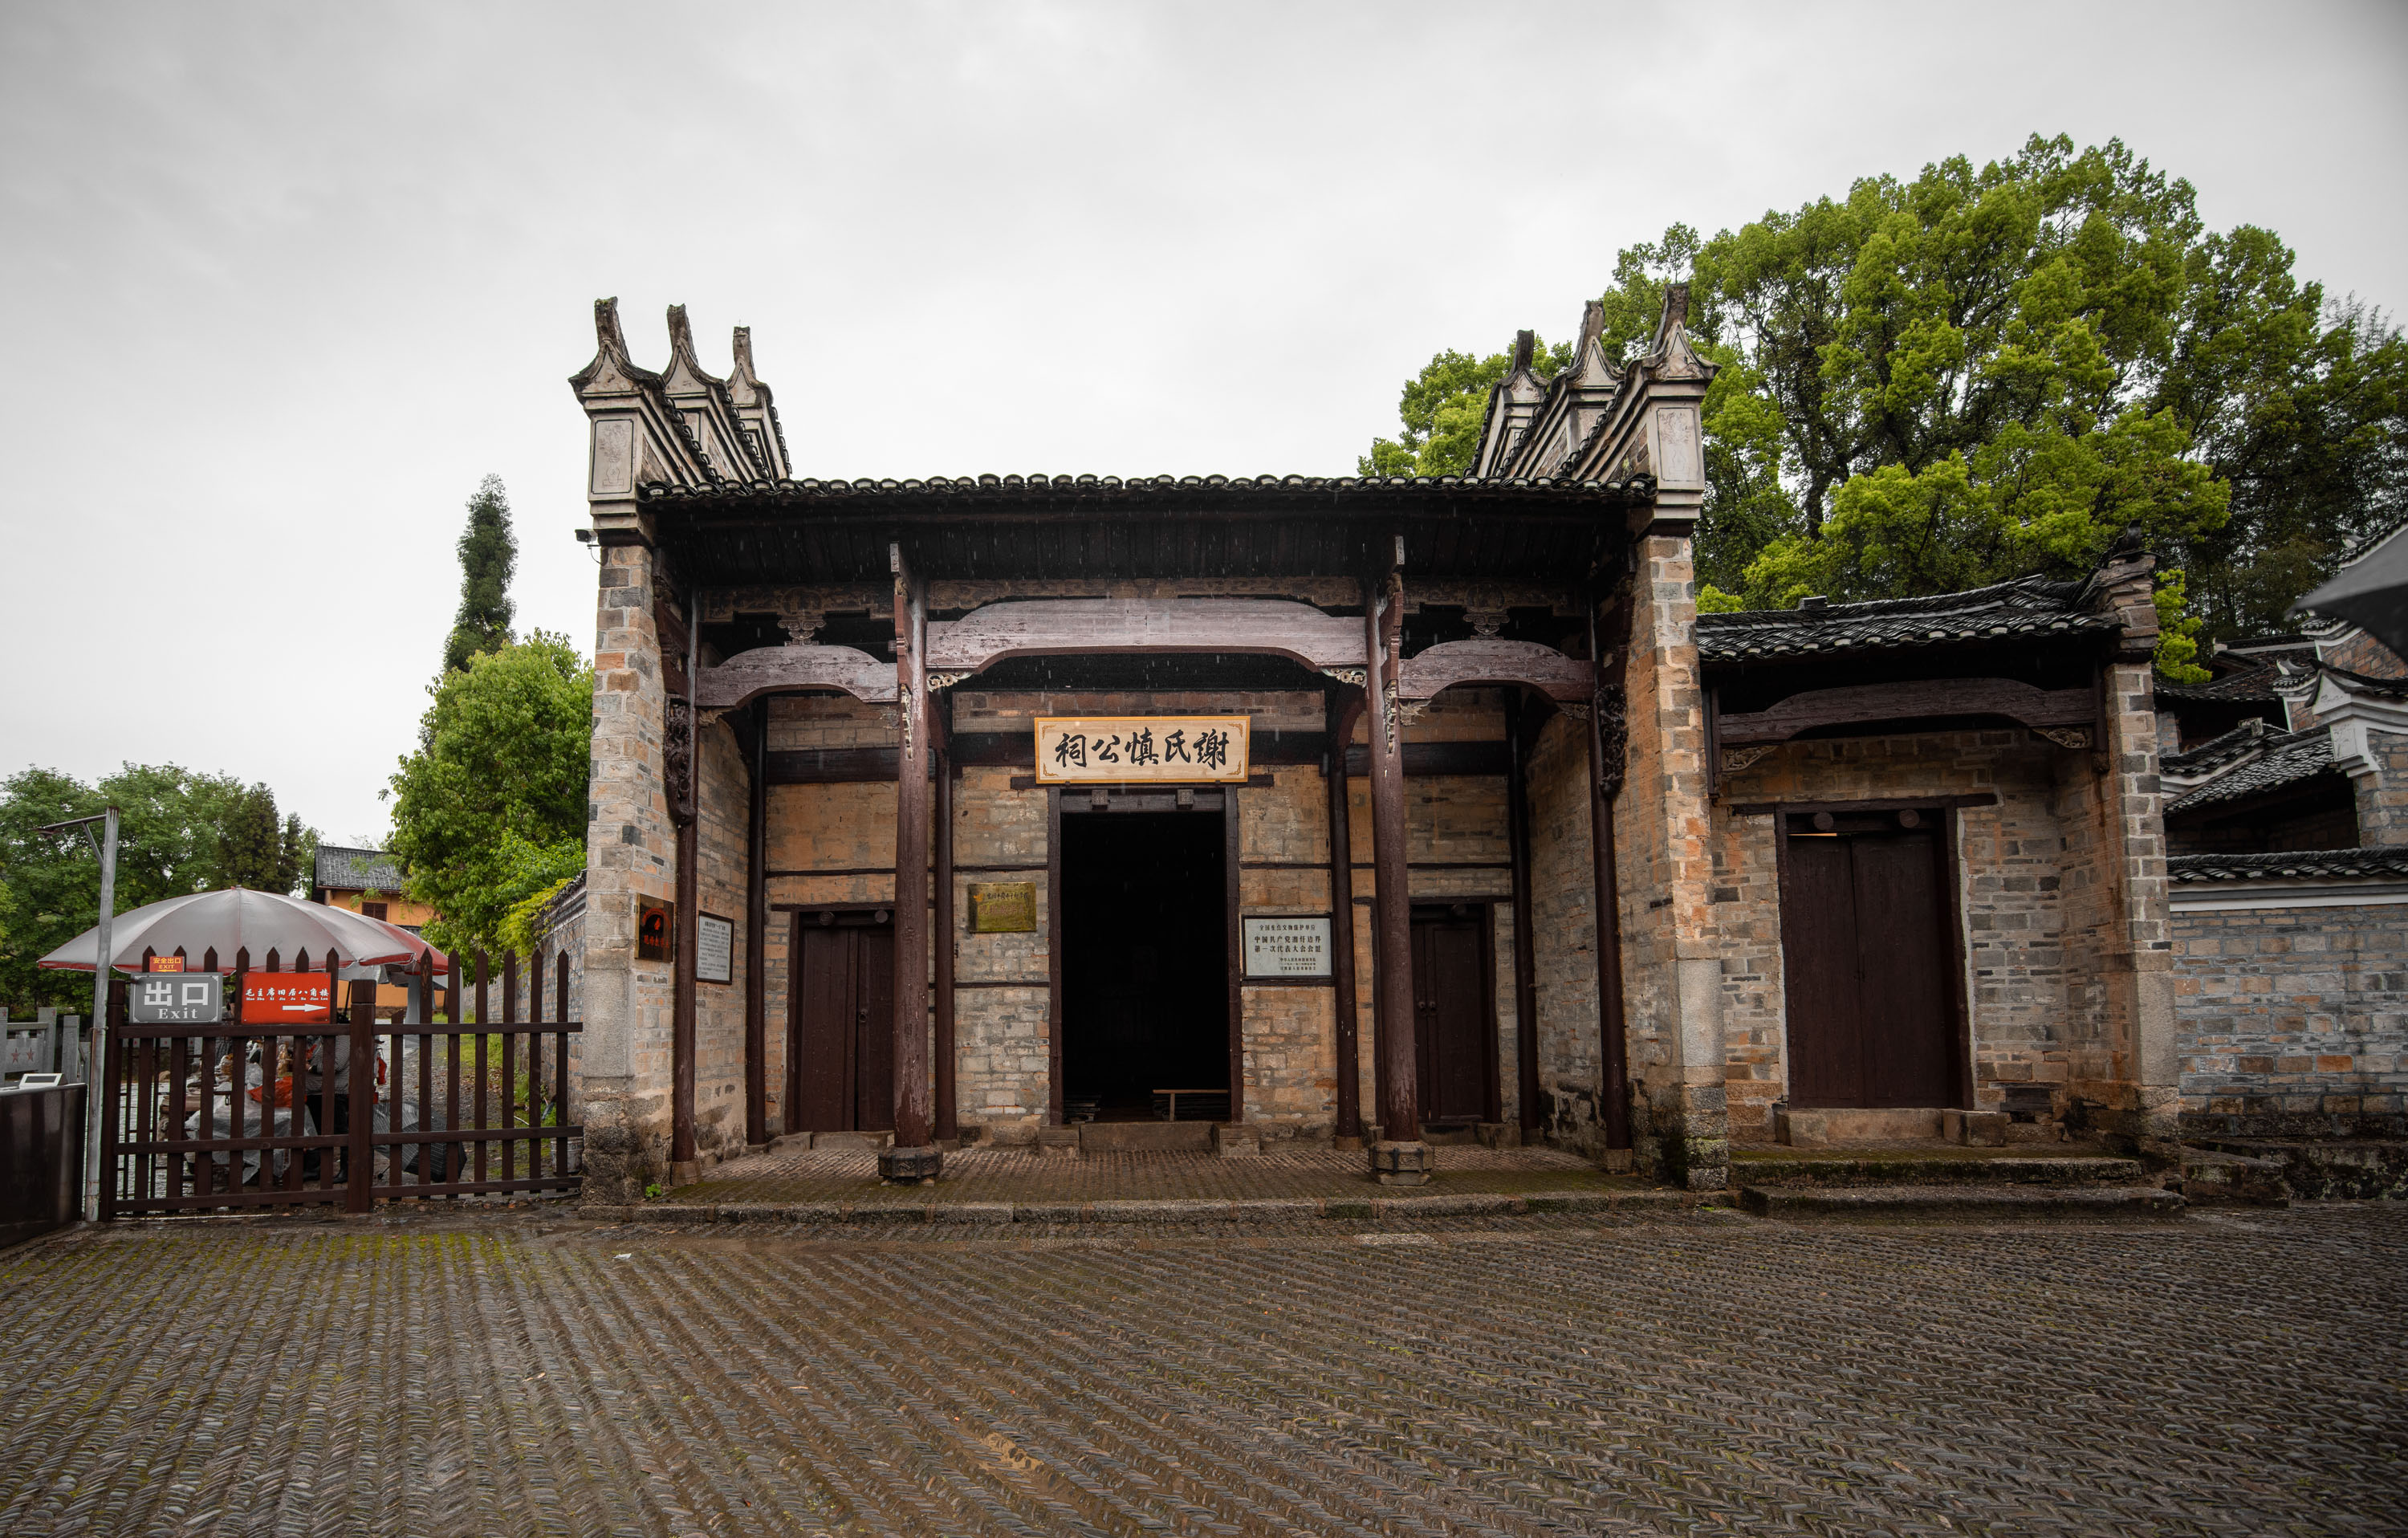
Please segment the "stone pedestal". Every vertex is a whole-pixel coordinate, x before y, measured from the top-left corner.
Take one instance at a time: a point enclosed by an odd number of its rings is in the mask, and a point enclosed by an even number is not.
[[[1217,1156],[1224,1157],[1258,1156],[1261,1152],[1258,1128],[1239,1124],[1218,1124],[1213,1128],[1212,1145]]]
[[[1417,1186],[1428,1183],[1433,1167],[1430,1145],[1421,1142],[1401,1143],[1382,1141],[1373,1144],[1370,1154],[1370,1169],[1377,1181],[1383,1186]]]
[[[880,1180],[891,1185],[914,1185],[936,1179],[940,1174],[943,1156],[941,1151],[932,1146],[891,1147],[881,1151],[878,1159]]]

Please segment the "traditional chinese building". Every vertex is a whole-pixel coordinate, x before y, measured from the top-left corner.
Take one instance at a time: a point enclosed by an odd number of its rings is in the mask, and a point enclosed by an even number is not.
[[[611,302],[597,305],[598,354],[572,381],[591,424],[588,500],[602,566],[579,1082],[588,1122],[686,1171],[786,1133],[871,1138],[890,1178],[924,1176],[958,1143],[1188,1139],[1233,1153],[1287,1137],[1362,1146],[1383,1180],[1417,1182],[1454,1139],[1542,1140],[1698,1187],[1724,1184],[1730,1138],[2046,1137],[2073,1121],[2130,1140],[2170,1137],[2180,1107],[2147,556],[2121,550],[2086,581],[2021,582],[1938,599],[1699,617],[1689,543],[1704,489],[1698,409],[1713,369],[1690,346],[1677,288],[1647,352],[1626,367],[1605,354],[1592,309],[1570,367],[1541,378],[1525,332],[1512,373],[1494,392],[1473,475],[1426,479],[1029,475],[832,482],[799,473],[742,329],[725,379],[705,371],[681,309],[662,370],[631,360]]]

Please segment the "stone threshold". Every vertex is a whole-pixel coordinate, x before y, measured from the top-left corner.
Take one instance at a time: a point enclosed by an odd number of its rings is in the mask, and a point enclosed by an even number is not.
[[[1418,1197],[1108,1200],[1079,1202],[882,1201],[777,1204],[650,1202],[624,1206],[586,1205],[578,1209],[579,1217],[603,1222],[839,1224],[908,1223],[996,1225],[1021,1223],[1124,1223],[1487,1216],[1587,1212],[1673,1212],[1730,1205],[1730,1192],[1667,1190],[1535,1192],[1519,1195],[1479,1193]]]
[[[1791,1219],[1855,1216],[2179,1217],[2186,1204],[2183,1194],[2154,1186],[2038,1185],[1987,1185],[1814,1187],[1745,1186],[1738,1194],[1745,1210],[1758,1216]]]

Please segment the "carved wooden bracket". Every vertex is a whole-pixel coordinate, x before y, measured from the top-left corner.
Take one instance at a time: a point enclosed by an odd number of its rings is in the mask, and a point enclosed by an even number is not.
[[[1735,774],[1745,770],[1776,750],[1778,743],[1762,743],[1744,747],[1726,747],[1721,754],[1721,771],[1725,774]]]
[[[853,647],[793,645],[754,649],[738,654],[718,667],[702,669],[695,698],[701,708],[724,711],[738,708],[763,695],[806,689],[833,689],[867,702],[891,703],[898,697],[896,668]]]
[[[694,822],[695,813],[694,764],[689,719],[691,712],[685,697],[672,693],[666,700],[663,761],[664,786],[672,821],[680,826]]]
[[[2094,691],[2088,687],[2051,691],[2006,679],[1974,678],[1901,682],[1813,690],[1795,695],[1762,712],[1721,714],[1716,725],[1716,740],[1726,747],[1781,742],[1816,727],[1924,718],[1997,715],[2035,729],[2093,725],[2098,708]]]
[[[1398,692],[1407,699],[1428,699],[1451,685],[1527,685],[1560,704],[1587,701],[1594,687],[1595,669],[1591,664],[1534,642],[1489,638],[1436,644],[1403,661],[1399,668]]]

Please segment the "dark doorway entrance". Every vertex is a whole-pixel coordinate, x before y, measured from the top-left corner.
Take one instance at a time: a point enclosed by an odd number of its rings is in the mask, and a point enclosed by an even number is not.
[[[1226,1089],[1230,1081],[1226,829],[1221,811],[1126,812],[1117,809],[1060,819],[1063,901],[1056,939],[1062,949],[1064,1107],[1072,1118],[1090,1111],[1098,1120],[1157,1116],[1157,1091]],[[1181,1096],[1179,1116],[1242,1114],[1207,1097]]]
[[[789,1131],[887,1130],[893,1128],[894,1092],[893,1065],[894,931],[887,913],[796,912],[791,942],[785,1128]]]
[[[1939,810],[1786,814],[1782,903],[1789,1065],[1789,1103],[1802,1108],[1956,1108],[1962,1100],[1956,985],[1952,983],[1948,863]]]
[[[1491,941],[1486,905],[1415,906],[1412,928],[1418,1085],[1423,1123],[1431,1128],[1449,1129],[1500,1119],[1497,1034],[1494,1026]]]

